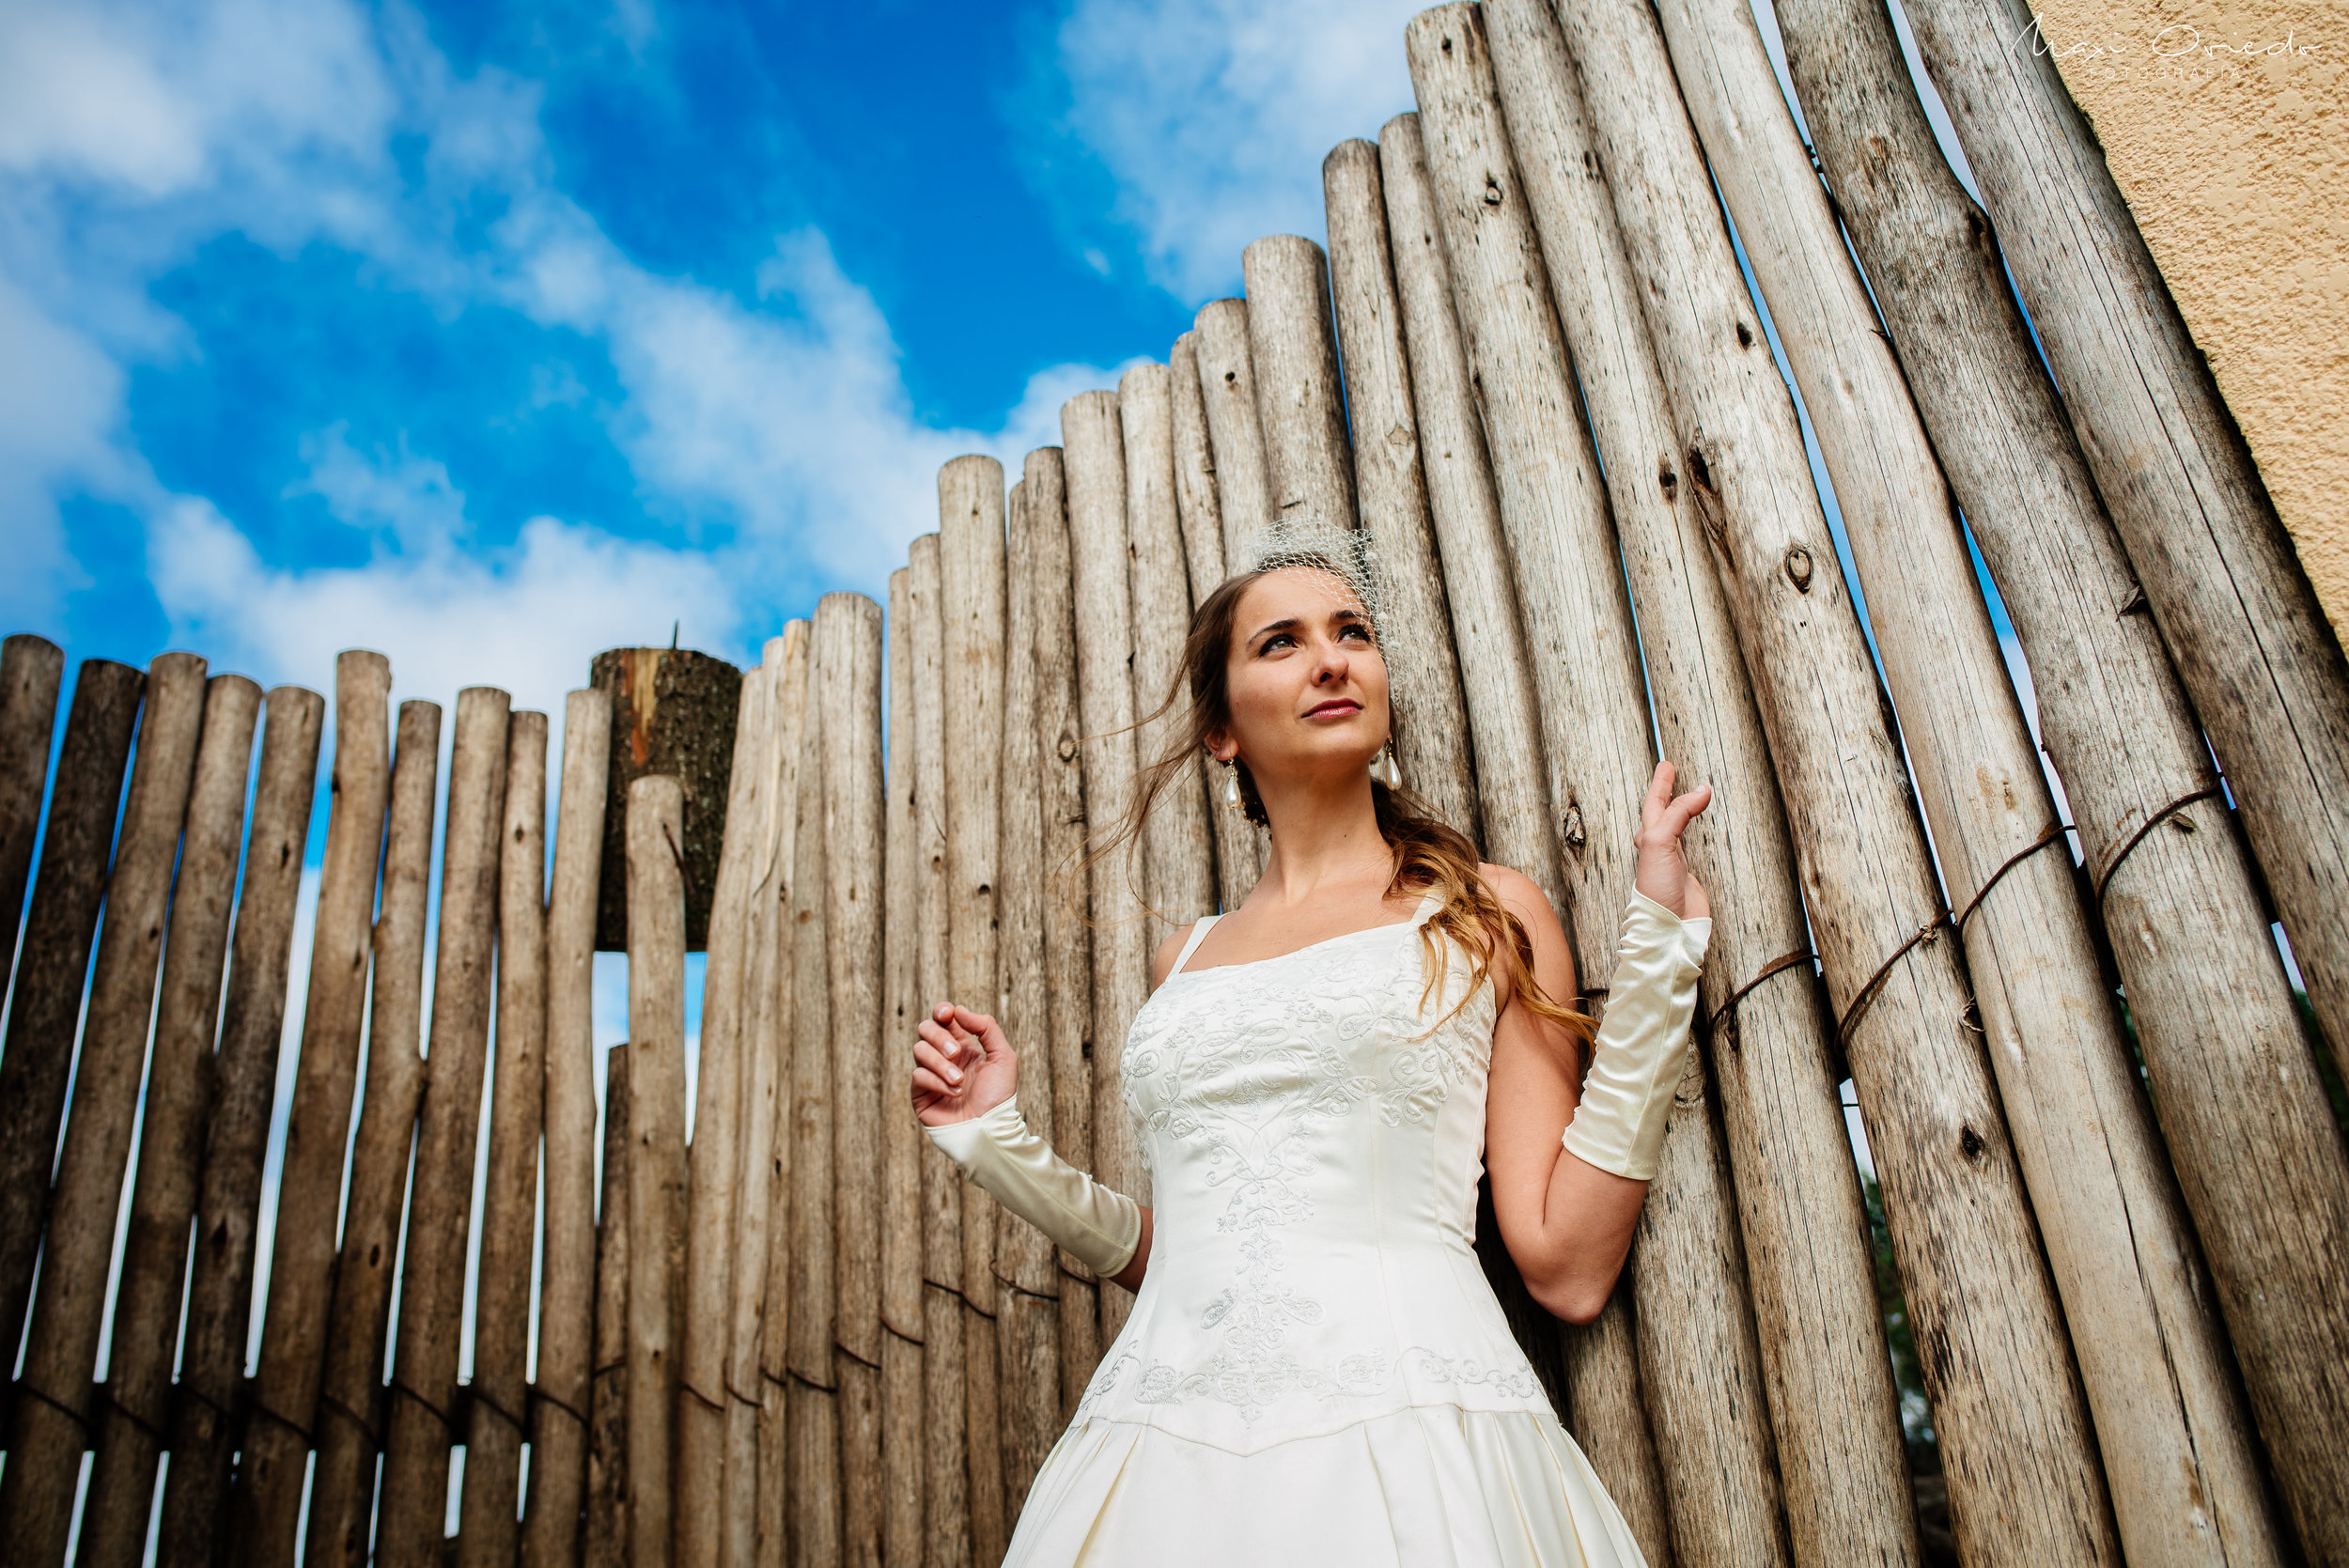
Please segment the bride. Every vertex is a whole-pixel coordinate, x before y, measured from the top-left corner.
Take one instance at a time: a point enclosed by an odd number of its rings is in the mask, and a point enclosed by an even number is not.
[[[1123,1094],[1154,1183],[1150,1209],[1066,1164],[1021,1121],[1014,1049],[991,1017],[941,1003],[915,1044],[911,1101],[929,1136],[970,1177],[1137,1301],[1032,1488],[1005,1560],[1015,1565],[1490,1564],[1632,1568],[1642,1557],[1590,1466],[1551,1411],[1472,1252],[1479,1177],[1488,1165],[1501,1237],[1535,1299],[1568,1322],[1595,1317],[1622,1269],[1685,1060],[1709,906],[1681,857],[1681,832],[1710,798],[1706,786],[1674,798],[1672,765],[1659,764],[1643,804],[1633,896],[1601,1027],[1569,1007],[1578,981],[1558,917],[1527,876],[1478,861],[1464,836],[1416,812],[1398,785],[1377,596],[1356,552],[1294,551],[1224,582],[1197,610],[1185,653],[1190,730],[1143,778],[1123,839],[1203,748],[1222,765],[1223,802],[1270,829],[1264,876],[1240,907],[1167,938],[1123,1053]]]

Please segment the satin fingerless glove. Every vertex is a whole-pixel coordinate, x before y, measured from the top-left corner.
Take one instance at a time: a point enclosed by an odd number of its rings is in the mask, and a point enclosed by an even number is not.
[[[1141,1207],[1133,1199],[1103,1186],[1059,1157],[1049,1143],[1026,1126],[1015,1094],[983,1114],[964,1122],[925,1128],[932,1143],[950,1157],[972,1181],[1103,1279],[1114,1277],[1131,1261],[1141,1235]]]
[[[1633,892],[1590,1068],[1577,1110],[1562,1136],[1564,1147],[1588,1164],[1633,1180],[1651,1181],[1657,1172],[1675,1090],[1686,1065],[1701,970],[1712,925],[1710,918],[1681,919],[1661,904]]]

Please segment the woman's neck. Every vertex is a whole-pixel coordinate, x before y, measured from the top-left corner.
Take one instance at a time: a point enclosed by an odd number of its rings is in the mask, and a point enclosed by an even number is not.
[[[1374,884],[1382,893],[1392,874],[1393,853],[1378,830],[1371,784],[1366,774],[1336,785],[1316,786],[1310,782],[1267,790],[1262,780],[1257,784],[1269,826],[1272,847],[1259,887],[1281,908],[1303,905],[1332,887],[1348,884]]]

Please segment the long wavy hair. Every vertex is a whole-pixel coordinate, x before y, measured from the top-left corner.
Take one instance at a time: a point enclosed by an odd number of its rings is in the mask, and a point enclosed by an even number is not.
[[[1423,801],[1373,778],[1372,790],[1377,827],[1392,853],[1394,868],[1386,896],[1435,893],[1439,907],[1419,928],[1428,979],[1420,1004],[1442,991],[1453,945],[1461,949],[1470,966],[1470,985],[1438,1026],[1460,1011],[1492,975],[1497,956],[1505,952],[1512,959],[1514,996],[1537,1016],[1564,1027],[1576,1039],[1578,1052],[1595,1032],[1595,1019],[1548,996],[1534,976],[1532,939],[1521,923],[1493,893],[1480,873],[1481,856],[1468,838],[1428,813]],[[1208,595],[1193,614],[1174,682],[1160,706],[1137,727],[1146,726],[1189,703],[1183,720],[1171,726],[1163,752],[1140,770],[1128,811],[1094,853],[1101,856],[1137,839],[1160,797],[1190,776],[1212,734],[1231,724],[1228,665],[1239,601],[1249,587],[1274,570],[1300,568],[1325,571],[1342,582],[1350,581],[1336,564],[1289,557],[1279,565],[1233,575]],[[1270,825],[1246,762],[1235,760],[1243,811],[1251,822]],[[1374,618],[1365,614],[1375,645],[1381,632]],[[1400,740],[1390,703],[1390,737]]]

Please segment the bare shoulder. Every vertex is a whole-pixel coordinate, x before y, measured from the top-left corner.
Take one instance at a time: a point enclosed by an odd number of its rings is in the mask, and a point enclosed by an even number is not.
[[[1186,925],[1169,934],[1160,943],[1153,958],[1150,987],[1155,990],[1164,982],[1179,956],[1182,949],[1196,926]]]
[[[1479,866],[1479,874],[1491,893],[1527,926],[1529,935],[1538,936],[1542,928],[1560,929],[1558,916],[1539,886],[1524,874],[1504,865],[1484,863]]]

